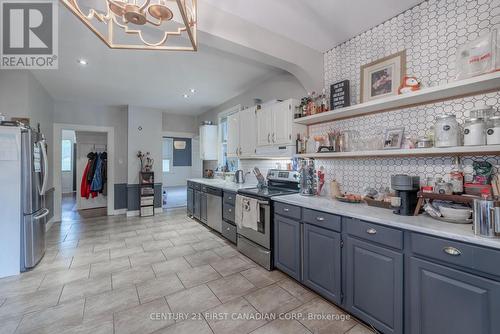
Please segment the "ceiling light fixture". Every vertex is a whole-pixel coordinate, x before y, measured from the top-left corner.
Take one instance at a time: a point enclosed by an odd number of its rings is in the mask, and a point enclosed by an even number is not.
[[[78,59],[77,62],[78,64],[84,66],[88,65],[88,61],[84,59]]]
[[[110,48],[125,49],[160,50],[183,51],[197,51],[197,0],[61,0],[66,7],[71,11]]]
[[[192,89],[191,87],[190,92],[194,94],[196,91],[193,87]]]
[[[188,94],[184,94],[183,96],[184,98],[188,98],[190,96]]]

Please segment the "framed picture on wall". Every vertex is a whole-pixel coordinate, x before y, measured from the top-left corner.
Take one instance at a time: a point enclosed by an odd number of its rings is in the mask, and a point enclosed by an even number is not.
[[[383,58],[368,64],[361,66],[361,83],[360,96],[361,102],[365,102],[393,95],[397,95],[398,90],[406,71],[406,51],[405,50]]]
[[[405,127],[400,127],[402,128],[396,128],[386,129],[385,131],[383,148],[386,149],[400,149],[402,145],[403,138]]]

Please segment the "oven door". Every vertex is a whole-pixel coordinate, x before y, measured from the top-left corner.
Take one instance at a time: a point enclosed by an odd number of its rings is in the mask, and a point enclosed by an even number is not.
[[[242,236],[267,249],[270,249],[271,245],[271,228],[270,205],[268,201],[262,201],[259,205],[259,216],[258,229],[257,231],[253,229],[244,227],[241,228],[237,227],[237,234]]]

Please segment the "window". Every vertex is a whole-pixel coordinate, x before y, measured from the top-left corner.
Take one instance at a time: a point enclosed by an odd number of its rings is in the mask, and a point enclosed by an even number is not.
[[[173,152],[173,138],[163,138],[163,148],[162,167],[163,173],[170,173],[172,172]]]
[[[62,140],[62,148],[61,155],[62,159],[61,164],[61,170],[64,172],[71,172],[72,170],[73,159],[72,155],[73,151],[73,145],[71,140]]]

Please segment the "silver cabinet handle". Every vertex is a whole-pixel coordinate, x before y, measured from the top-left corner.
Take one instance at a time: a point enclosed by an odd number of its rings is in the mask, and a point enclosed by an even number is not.
[[[274,144],[275,141],[275,133],[272,134],[272,140]]]
[[[270,142],[270,133],[268,133],[268,140],[267,140],[269,144]]]
[[[323,221],[326,219],[323,217],[316,217],[316,220],[319,221]]]
[[[232,212],[232,209],[228,209],[228,212]]]
[[[226,228],[227,231],[231,231],[230,230],[229,226],[228,228]]]
[[[289,212],[290,211],[289,208],[283,208],[284,213],[285,212]]]
[[[449,247],[444,247],[443,250],[446,254],[453,256],[459,256],[461,255],[461,251],[458,249],[454,247],[448,246]]]
[[[373,235],[377,233],[376,229],[372,228],[368,228],[370,229],[367,229],[366,233]]]

